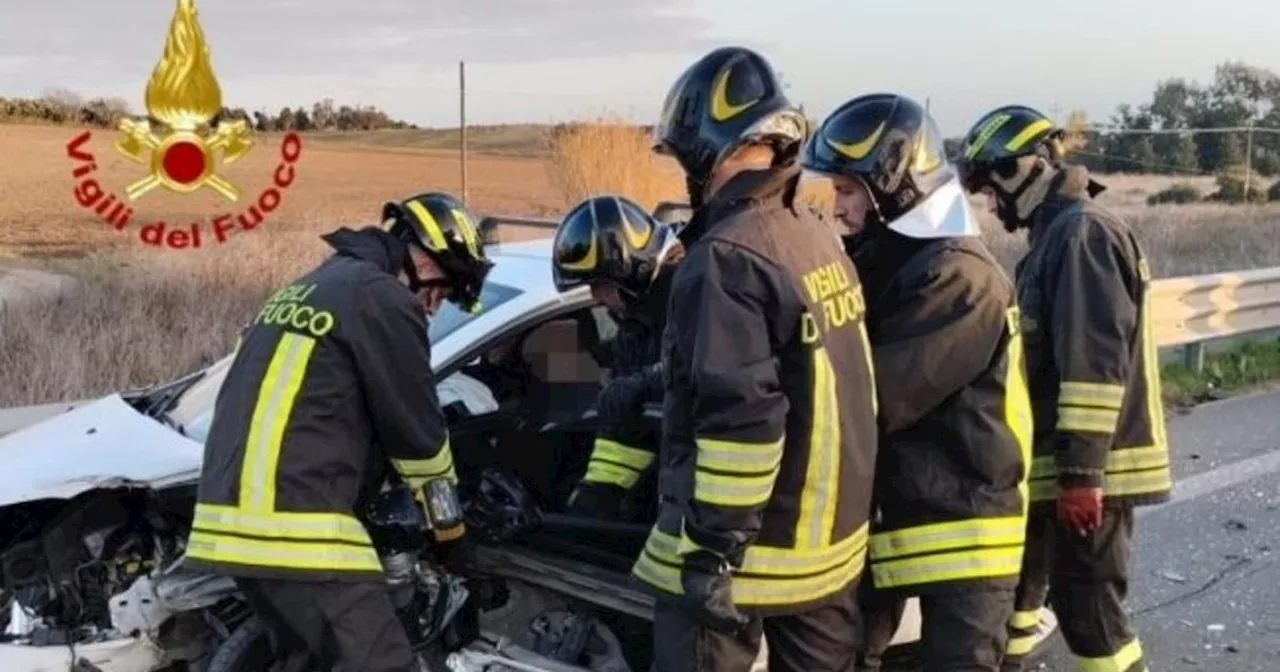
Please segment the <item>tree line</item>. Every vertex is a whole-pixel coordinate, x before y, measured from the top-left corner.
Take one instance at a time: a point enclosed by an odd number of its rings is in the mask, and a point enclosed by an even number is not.
[[[377,107],[366,105],[336,105],[333,99],[325,98],[309,107],[283,107],[274,114],[261,109],[250,112],[244,107],[223,107],[213,121],[228,119],[243,119],[256,131],[346,131],[392,129],[418,129],[416,125],[392,118]],[[115,127],[122,118],[137,117],[126,100],[116,97],[86,99],[68,89],[54,89],[37,98],[0,97],[0,121],[30,121],[55,124],[72,124],[103,128]]]
[[[1229,60],[1217,66],[1212,81],[1202,84],[1183,78],[1169,78],[1157,83],[1149,101],[1137,104],[1120,104],[1108,122],[1092,124],[1081,111],[1072,112],[1063,123],[1071,135],[1072,160],[1098,172],[1133,172],[1175,174],[1221,174],[1239,172],[1249,165],[1256,174],[1266,177],[1280,176],[1280,77],[1272,70]],[[1251,135],[1246,131],[1205,132],[1201,129],[1247,128],[1251,124],[1258,130]],[[960,139],[949,140],[949,151],[958,147]]]

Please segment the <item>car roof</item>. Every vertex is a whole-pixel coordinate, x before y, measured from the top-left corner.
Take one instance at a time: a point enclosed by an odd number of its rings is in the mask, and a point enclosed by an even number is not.
[[[501,284],[516,287],[530,294],[538,300],[545,300],[557,294],[550,267],[551,243],[549,239],[494,244],[486,247],[486,255],[495,263],[486,280]]]

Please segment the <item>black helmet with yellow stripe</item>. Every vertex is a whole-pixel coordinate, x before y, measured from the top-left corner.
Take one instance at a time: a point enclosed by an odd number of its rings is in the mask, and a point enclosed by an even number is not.
[[[955,172],[946,158],[942,136],[932,118],[920,104],[905,96],[889,93],[877,93],[857,97],[841,105],[826,118],[806,143],[801,161],[805,169],[822,175],[839,175],[860,180],[867,189],[879,221],[887,225],[914,208],[945,184],[955,178]]]
[[[743,47],[721,47],[705,55],[686,69],[673,85],[666,96],[653,138],[653,151],[674,157],[686,173],[691,206],[700,207],[709,178],[721,160],[745,142],[771,143],[784,156],[799,146],[806,136],[808,123],[801,111],[787,98],[772,66],[762,55]]]
[[[552,251],[552,273],[558,291],[566,291],[574,287],[604,281],[615,284],[634,300],[648,292],[658,271],[679,243],[671,227],[656,220],[638,204],[621,196],[603,195],[585,199],[565,215],[555,232]]]
[[[475,218],[460,201],[448,194],[433,192],[418,195],[399,202],[388,202],[383,206],[382,218],[390,233],[407,242],[424,249],[446,275],[451,287],[448,299],[470,313],[480,309],[479,298],[484,281],[493,264],[485,255],[483,239],[477,227]],[[406,270],[412,282],[419,287],[426,285],[418,277],[411,261],[406,260]]]
[[[1046,172],[1056,166],[1065,153],[1064,145],[1065,131],[1040,112],[1026,105],[1006,105],[992,110],[979,119],[964,137],[955,160],[964,188],[972,194],[989,189],[996,198],[998,214],[1008,229],[1012,230],[1028,219],[1030,207],[1026,204],[1019,205],[1028,189],[1047,177]],[[1036,161],[1022,160],[1034,156]]]

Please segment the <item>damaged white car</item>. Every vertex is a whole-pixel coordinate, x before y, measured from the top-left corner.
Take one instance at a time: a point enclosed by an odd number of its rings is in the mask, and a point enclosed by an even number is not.
[[[561,505],[585,469],[596,426],[592,403],[609,369],[602,347],[616,328],[607,311],[593,303],[586,289],[560,295],[552,286],[548,240],[493,246],[494,269],[483,293],[484,312],[469,316],[446,306],[430,325],[434,366],[440,375],[469,529],[482,540],[466,577],[443,574],[422,558],[420,511],[390,489],[363,511],[406,626],[432,669],[472,672],[493,670],[626,672],[650,667],[652,599],[627,578],[655,513],[651,480],[632,521],[604,522],[562,514]],[[159,670],[214,672],[270,670],[273,658],[264,632],[228,579],[183,571],[182,560],[205,436],[229,357],[189,376],[154,389],[119,394],[47,412],[49,417],[0,437],[0,658],[9,672],[65,671],[144,672]],[[919,613],[912,599],[888,656],[908,664],[919,632]],[[1043,610],[1039,652],[1056,628],[1051,612]],[[657,409],[646,418],[661,422]]]

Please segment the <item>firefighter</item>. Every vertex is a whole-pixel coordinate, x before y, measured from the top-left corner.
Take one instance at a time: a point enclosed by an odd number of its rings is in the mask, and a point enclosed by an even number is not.
[[[446,299],[470,311],[478,307],[480,289],[491,265],[470,215],[462,204],[446,194],[430,193],[383,206],[384,227],[342,228],[322,237],[336,252],[308,273],[273,294],[247,328],[221,390],[207,441],[186,560],[195,570],[232,576],[258,616],[268,624],[286,670],[338,668],[398,672],[418,669],[408,639],[390,601],[379,557],[355,512],[388,474],[418,491],[425,487],[448,496],[456,481],[448,433],[435,388],[426,320]],[[463,526],[435,529],[436,541],[447,546],[462,541]]]
[[[806,170],[831,178],[836,194],[835,213],[858,238],[853,260],[863,281],[879,400],[879,446],[870,552],[871,585],[860,669],[877,671],[908,596],[919,596],[922,615],[921,663],[927,671],[978,670],[997,672],[1002,658],[1022,556],[1026,518],[1026,486],[1031,447],[1031,418],[1013,282],[979,238],[980,231],[952,165],[946,159],[938,127],[920,104],[899,94],[881,93],[857,97],[836,108],[807,142],[802,160]]]
[[[1017,671],[1036,636],[1038,610],[1048,597],[1069,648],[1084,667],[1131,672],[1145,669],[1143,651],[1124,608],[1136,507],[1167,501],[1173,490],[1155,344],[1151,336],[1149,307],[1150,265],[1131,229],[1121,218],[1093,200],[1104,188],[1082,167],[1063,163],[1065,133],[1038,111],[1013,104],[993,110],[980,119],[964,138],[957,161],[968,192],[983,195],[1008,231],[1028,230],[1029,249],[1017,266],[1016,277],[1034,418],[1034,455],[1030,477],[1032,507],[1027,536],[1027,551],[1010,631],[1005,667]]]
[[[716,49],[692,64],[671,88],[655,131],[655,150],[674,158],[684,170],[693,216],[679,231],[687,251],[673,278],[663,349],[665,373],[664,423],[659,462],[659,512],[633,574],[657,596],[654,613],[655,671],[748,671],[758,654],[763,634],[767,637],[771,672],[847,670],[856,648],[856,589],[865,560],[876,441],[874,383],[858,274],[830,229],[794,200],[801,171],[797,158],[809,125],[801,112],[785,98],[772,67],[760,54],[738,46]]]
[[[568,213],[558,227],[553,242],[552,267],[555,284],[561,292],[584,284],[590,287],[594,300],[608,308],[618,321],[618,333],[611,342],[609,365],[612,377],[597,401],[600,425],[585,475],[568,500],[568,509],[576,514],[609,519],[627,518],[631,494],[643,475],[650,472],[657,448],[657,438],[643,420],[644,404],[662,401],[662,379],[659,348],[671,275],[683,250],[670,227],[657,222],[641,206],[625,198],[609,195],[587,198]]]

